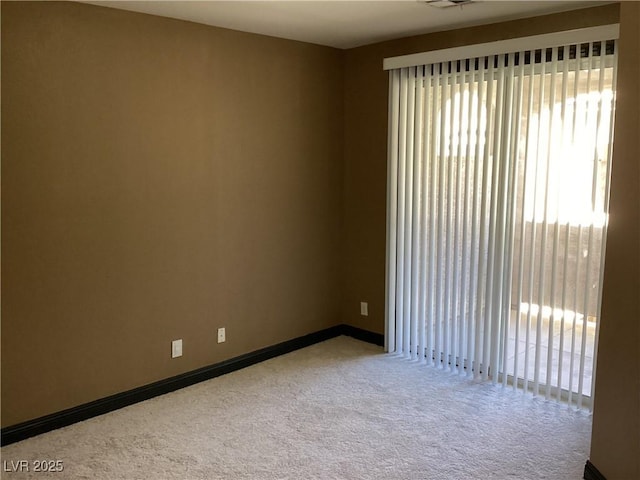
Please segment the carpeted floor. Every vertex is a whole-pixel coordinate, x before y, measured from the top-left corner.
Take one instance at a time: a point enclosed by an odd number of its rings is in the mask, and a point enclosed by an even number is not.
[[[63,460],[64,472],[55,474],[3,472],[2,479],[52,478],[63,479],[355,479],[580,479],[589,453],[591,415],[538,398],[467,379],[384,354],[380,348],[346,337],[339,337],[263,363],[86,421],[2,448],[2,461]]]

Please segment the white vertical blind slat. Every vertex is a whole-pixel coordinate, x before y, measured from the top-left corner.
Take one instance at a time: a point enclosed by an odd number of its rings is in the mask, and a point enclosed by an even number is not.
[[[446,238],[445,225],[445,214],[446,162],[445,148],[446,144],[446,106],[448,98],[447,80],[445,72],[446,64],[440,64],[440,77],[441,81],[440,92],[440,117],[439,122],[443,125],[440,129],[439,149],[437,161],[438,165],[438,181],[439,185],[438,190],[438,213],[437,248],[436,252],[437,264],[437,272],[438,280],[436,286],[436,292],[437,314],[435,321],[436,353],[436,363],[438,367],[443,367],[444,355],[445,349],[444,345],[446,332],[443,332],[444,316],[445,312],[443,283],[446,283],[442,275],[446,268],[444,259],[446,255],[444,251]]]
[[[455,333],[455,321],[452,317],[452,294],[453,272],[453,246],[452,233],[455,214],[453,203],[454,193],[454,159],[453,150],[454,146],[455,110],[455,64],[448,63],[449,69],[447,95],[447,106],[449,130],[449,134],[446,139],[445,157],[447,162],[446,179],[446,189],[445,242],[443,255],[445,284],[444,295],[443,337],[444,349],[444,368],[448,370],[454,368],[452,357],[452,339]]]
[[[413,228],[413,146],[414,142],[413,131],[415,103],[415,67],[408,68],[407,85],[407,139],[405,159],[406,163],[405,168],[405,219],[404,248],[404,266],[403,271],[404,275],[403,318],[402,334],[403,333],[402,352],[405,357],[410,356],[411,344],[411,323],[412,318],[411,311],[411,292],[412,288],[411,279],[411,274],[413,267],[411,244]]]
[[[503,271],[501,259],[504,247],[504,231],[506,227],[502,221],[502,210],[506,203],[501,198],[506,185],[504,177],[505,168],[508,157],[503,154],[504,142],[507,127],[505,122],[511,114],[511,105],[505,101],[505,88],[505,56],[501,55],[497,57],[499,68],[497,74],[496,111],[503,114],[496,114],[494,126],[492,179],[496,179],[497,183],[492,189],[491,199],[490,234],[490,253],[488,281],[489,289],[487,310],[490,314],[490,337],[489,341],[491,376],[493,383],[497,383],[499,378],[500,328],[502,321],[501,299],[502,291]]]
[[[443,77],[442,118],[443,126],[441,152],[442,165],[441,178],[441,192],[439,196],[442,200],[441,227],[440,233],[441,245],[440,255],[442,284],[441,291],[442,306],[441,323],[441,339],[442,345],[441,350],[442,354],[441,359],[443,369],[449,370],[449,363],[451,324],[450,313],[451,258],[449,249],[451,245],[450,235],[451,231],[451,201],[452,185],[451,187],[453,161],[451,157],[451,137],[454,118],[452,114],[453,93],[452,89],[453,79],[451,72],[451,64],[447,62],[442,64],[444,69]]]
[[[404,254],[404,291],[403,332],[404,336],[403,343],[403,355],[409,358],[412,347],[411,329],[413,320],[412,301],[412,292],[414,288],[412,281],[413,260],[412,255],[413,221],[413,190],[414,148],[415,99],[415,67],[410,67],[408,71],[407,102],[407,124],[406,163],[405,172],[406,176],[405,185],[405,239]]]
[[[456,211],[454,237],[454,272],[453,317],[456,327],[456,334],[454,340],[454,346],[453,365],[458,373],[464,370],[463,359],[463,349],[464,327],[463,323],[461,285],[464,274],[462,270],[461,257],[464,251],[461,245],[461,225],[463,221],[463,192],[462,190],[463,162],[462,148],[464,140],[464,105],[464,65],[460,64],[459,73],[456,83],[458,104],[456,136],[457,147],[456,154]]]
[[[556,188],[553,204],[556,206],[556,219],[553,237],[551,285],[550,296],[550,303],[551,311],[549,323],[548,345],[553,345],[553,337],[555,333],[553,326],[556,319],[557,301],[556,296],[558,268],[561,259],[559,258],[560,238],[559,204],[560,200],[560,188]],[[561,75],[560,128],[564,130],[565,126],[566,106],[568,83],[568,68],[569,62],[563,62],[563,70]],[[547,371],[545,397],[547,400],[551,398],[552,388],[553,359],[552,357],[553,349],[549,346],[547,358]],[[564,352],[563,354],[564,320],[562,317],[559,336],[558,363],[557,376],[561,380]],[[568,46],[563,47],[563,58],[568,58],[569,54]],[[558,383],[556,399],[560,399],[559,395],[561,388]]]
[[[418,152],[416,159],[419,165],[418,181],[419,185],[419,195],[417,201],[419,209],[418,243],[417,247],[419,252],[417,283],[418,292],[417,317],[418,321],[417,342],[418,348],[415,353],[417,359],[424,363],[425,345],[426,341],[425,320],[426,292],[426,270],[427,266],[426,259],[427,255],[426,246],[426,224],[427,174],[427,163],[424,145],[428,145],[428,138],[423,138],[424,132],[428,132],[428,118],[425,114],[424,100],[425,92],[424,84],[425,80],[425,69],[421,67],[418,70],[416,100],[416,137],[422,140],[418,142]]]
[[[436,227],[437,197],[438,164],[437,157],[437,148],[439,137],[440,122],[438,114],[439,100],[439,83],[440,77],[438,69],[439,65],[432,65],[433,85],[431,97],[432,112],[430,132],[431,136],[430,163],[431,166],[430,177],[429,244],[429,287],[428,291],[429,299],[428,303],[430,312],[427,332],[428,336],[428,363],[438,365],[439,361],[436,361],[435,352],[438,344],[436,339],[437,333],[435,325],[435,320],[437,313],[436,305],[438,301],[436,288],[437,256],[437,231]]]
[[[507,328],[505,334],[503,381],[505,387],[508,380],[510,355],[509,342],[509,336],[512,330],[514,336],[512,381],[514,389],[517,388],[517,380],[520,333],[520,308],[517,301],[515,318],[511,318],[514,274],[515,245],[517,225],[518,169],[519,141],[522,129],[522,124],[520,120],[522,113],[524,97],[524,80],[525,52],[521,50],[518,54],[519,63],[518,68],[513,70],[515,77],[513,86],[516,105],[515,117],[511,120],[515,124],[512,133],[510,154],[511,158],[510,166],[511,172],[510,176],[509,221],[512,227],[508,241],[509,249],[507,265],[508,274],[506,280],[506,286],[507,292],[504,296]],[[516,280],[518,286],[516,299],[521,299],[521,276]],[[513,322],[513,329],[510,329]],[[515,63],[515,56],[513,62]]]
[[[482,321],[482,296],[480,292],[482,282],[478,281],[481,277],[480,268],[481,263],[480,254],[483,232],[481,228],[483,216],[481,214],[482,210],[481,203],[484,178],[481,173],[484,169],[484,148],[482,144],[486,128],[486,122],[483,126],[483,109],[486,95],[485,74],[485,56],[477,59],[479,64],[478,79],[478,95],[476,116],[477,120],[475,161],[473,214],[472,219],[473,224],[472,261],[472,266],[473,296],[473,306],[470,310],[472,317],[472,323],[474,331],[474,338],[470,358],[473,358],[473,376],[479,378],[481,369]]]
[[[523,196],[520,220],[520,240],[519,273],[516,302],[518,329],[522,328],[522,308],[524,296],[526,237],[527,232],[526,229],[526,201],[532,186],[530,179],[531,142],[533,119],[534,78],[528,76],[527,107],[527,114],[525,118],[526,125],[525,130],[525,142],[523,150]],[[523,378],[523,388],[527,392],[528,372],[528,362],[530,335],[530,315],[531,309],[529,308],[526,313],[524,328],[525,332],[525,343],[523,347],[524,352],[523,367],[524,371]],[[516,355],[514,362],[514,375],[519,375],[518,361],[520,356]],[[530,288],[527,288],[528,301],[530,306],[531,298]],[[520,346],[518,341],[515,347],[517,353]],[[529,286],[533,285],[529,277]],[[525,52],[525,54],[531,54],[531,52]]]
[[[578,65],[574,72],[574,85],[572,98],[575,100],[572,106],[571,133],[571,144],[575,143],[577,138],[576,135],[578,119],[577,104],[575,101],[578,97],[581,74],[581,70]],[[569,361],[568,382],[568,402],[571,403],[572,399],[573,372],[575,345],[575,331],[577,314],[575,300],[574,305],[572,319],[570,357]],[[571,246],[570,242],[571,234],[571,229],[570,220],[568,216],[565,225],[566,230],[565,237],[565,266],[564,264],[565,276],[570,277],[570,273],[568,269],[568,261],[571,251]],[[563,287],[562,300],[563,320],[567,319],[568,310],[567,308],[569,299],[571,283],[565,281]],[[579,262],[576,261],[575,280],[577,283]],[[560,389],[562,385],[559,378],[558,387],[559,391],[558,398],[561,399]],[[576,57],[579,57],[579,52],[576,52]],[[563,341],[564,335],[564,330],[561,338]]]
[[[543,107],[544,103],[546,82],[545,73],[546,62],[541,62],[540,84],[540,88],[538,108],[538,132],[537,130],[538,143],[536,151],[536,185],[534,189],[534,204],[533,219],[532,223],[533,227],[531,257],[531,268],[532,276],[535,270],[536,250],[535,246],[536,242],[537,208],[537,196],[539,192],[546,196],[546,183],[545,190],[541,192],[539,186],[540,181],[538,173],[542,163],[541,152],[543,146],[541,139],[543,132]],[[542,282],[538,284],[538,293],[537,298],[532,297],[529,303],[531,311],[531,305],[536,302],[539,307],[536,322],[536,339],[534,353],[534,382],[533,389],[534,395],[538,395],[539,383],[539,372],[541,349],[542,323],[542,306],[544,303],[540,301],[543,295],[543,291],[544,283],[543,279],[544,273],[544,267],[542,266],[539,271]],[[542,237],[538,258],[545,259],[545,253],[543,249],[545,239]],[[533,284],[533,276],[531,280]]]
[[[387,184],[387,242],[386,265],[387,272],[386,281],[386,287],[387,293],[386,297],[385,352],[394,352],[396,348],[395,335],[396,318],[395,314],[396,304],[396,248],[397,214],[398,144],[399,122],[400,75],[398,70],[391,70],[389,74],[389,114]]]
[[[404,282],[405,276],[404,272],[405,260],[405,235],[406,231],[405,222],[405,204],[406,166],[407,94],[407,85],[408,69],[404,68],[400,70],[400,78],[399,135],[398,160],[398,208],[397,251],[397,280],[396,303],[396,353],[404,353]]]
[[[535,369],[536,373],[534,391],[535,396],[539,393],[539,385],[542,350],[541,346],[543,333],[544,313],[546,283],[547,243],[549,232],[549,206],[551,171],[553,166],[551,158],[553,154],[552,136],[554,132],[554,112],[556,107],[555,100],[557,60],[557,54],[558,50],[554,48],[552,52],[548,107],[544,108],[541,102],[540,119],[548,110],[548,129],[546,133],[546,149],[543,162],[545,174],[544,185],[544,197],[542,213],[542,225],[539,274],[539,290],[537,302],[538,306],[536,355],[535,362]],[[548,327],[547,349],[549,361],[545,365],[548,372],[551,367],[551,361],[553,350],[553,314],[551,314]],[[553,304],[550,309],[553,313]],[[554,264],[556,259],[551,259]]]
[[[464,320],[465,338],[460,340],[464,342],[464,351],[467,357],[466,366],[463,361],[466,359],[461,358],[461,373],[471,374],[472,345],[473,337],[472,318],[471,313],[472,303],[468,294],[471,290],[472,280],[470,257],[470,251],[473,247],[470,222],[473,217],[471,209],[473,186],[472,181],[473,177],[471,173],[472,169],[475,173],[475,156],[472,158],[474,133],[476,127],[474,122],[475,118],[473,110],[475,90],[475,83],[472,72],[468,86],[467,119],[466,127],[465,174],[464,208],[462,242],[462,272],[461,303],[462,315]]]
[[[515,118],[518,118],[517,105],[514,101],[514,94],[515,83],[514,72],[515,54],[511,53],[506,57],[508,66],[505,75],[506,102],[505,106],[503,144],[501,148],[504,163],[501,180],[501,196],[499,200],[500,214],[498,221],[500,236],[497,250],[498,256],[497,270],[499,274],[498,291],[495,296],[496,305],[500,316],[498,325],[499,329],[495,335],[498,343],[496,347],[497,355],[495,360],[496,368],[496,381],[498,381],[498,365],[500,364],[501,381],[503,386],[507,386],[507,356],[506,351],[510,330],[509,320],[510,316],[511,282],[512,270],[510,265],[513,225],[511,212],[512,194],[515,185],[513,179],[515,174],[513,150],[512,149],[514,125],[514,108],[515,110]]]
[[[421,315],[419,310],[420,296],[420,271],[421,259],[424,255],[420,248],[422,215],[420,198],[422,193],[421,188],[422,170],[423,166],[422,159],[422,133],[423,129],[422,106],[422,99],[423,93],[421,68],[414,70],[415,77],[414,84],[414,136],[413,162],[414,166],[413,179],[413,202],[412,239],[413,265],[411,276],[411,310],[412,314],[411,321],[411,337],[412,341],[411,358],[415,360],[419,359],[418,344],[424,351],[424,344],[420,341],[418,334]]]
[[[488,75],[486,103],[485,107],[487,112],[487,124],[484,141],[483,169],[482,204],[480,218],[480,235],[481,245],[480,272],[479,279],[488,279],[489,257],[483,253],[490,251],[490,240],[489,236],[491,209],[492,185],[491,138],[495,113],[493,106],[494,92],[494,82],[495,72],[494,57],[488,57],[489,66]],[[486,381],[489,377],[490,348],[489,341],[490,318],[487,303],[488,287],[492,283],[488,281],[479,282],[480,290],[478,295],[480,308],[481,328],[479,329],[482,337],[481,378]]]

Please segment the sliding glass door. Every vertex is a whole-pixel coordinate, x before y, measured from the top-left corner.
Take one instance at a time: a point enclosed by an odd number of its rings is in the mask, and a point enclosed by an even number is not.
[[[387,349],[444,368],[572,402],[578,406],[589,405],[597,339],[601,276],[605,246],[615,79],[615,41],[603,41],[390,70],[387,304]]]

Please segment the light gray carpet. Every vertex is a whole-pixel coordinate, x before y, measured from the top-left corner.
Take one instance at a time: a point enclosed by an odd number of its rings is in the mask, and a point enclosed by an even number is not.
[[[592,417],[569,407],[456,376],[382,353],[382,349],[347,337],[339,337],[239,371],[86,421],[2,448],[3,461],[50,459],[64,461],[63,474],[22,473],[1,475],[3,479],[51,478],[64,479],[378,479],[580,479],[589,450]]]

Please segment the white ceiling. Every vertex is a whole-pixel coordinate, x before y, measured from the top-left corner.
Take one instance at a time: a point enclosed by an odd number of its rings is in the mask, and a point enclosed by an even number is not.
[[[90,1],[86,3],[174,18],[215,26],[335,47],[344,49],[396,38],[425,33],[583,8],[611,2],[603,1],[524,1],[486,0],[467,5],[441,9],[431,7],[417,0],[373,1],[346,1],[340,0],[318,1],[309,0],[287,1],[117,1]]]

